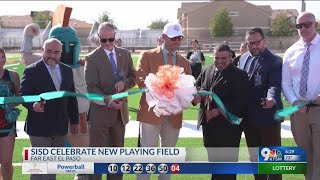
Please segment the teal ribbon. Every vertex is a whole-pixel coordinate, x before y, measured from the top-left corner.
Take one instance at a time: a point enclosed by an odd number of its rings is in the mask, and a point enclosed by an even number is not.
[[[37,102],[43,100],[49,100],[66,97],[80,97],[85,98],[91,100],[104,102],[104,96],[99,94],[90,93],[82,94],[72,92],[64,91],[56,91],[52,92],[49,92],[43,93],[39,95],[34,95],[15,97],[0,97],[0,104],[20,103],[24,103]],[[113,99],[117,99],[127,97],[130,95],[134,95],[135,94],[148,92],[148,90],[146,89],[140,89],[142,90],[129,91],[115,94],[108,96]]]
[[[56,91],[52,92],[49,92],[43,93],[39,95],[34,95],[15,97],[0,97],[0,104],[15,103],[24,103],[37,102],[43,100],[49,100],[66,97],[80,97],[90,99],[88,100],[100,101],[104,102],[104,96],[99,94],[89,93],[84,94],[80,94],[72,92],[64,91]],[[200,91],[196,94],[205,95],[211,95],[213,99],[217,104],[222,113],[224,114],[231,120],[232,124],[236,124],[240,125],[241,119],[237,117],[228,111],[219,97],[214,93],[206,91]],[[130,96],[131,95],[137,94],[144,93],[148,92],[148,89],[139,89],[141,90],[129,91],[115,94],[108,96],[113,99],[118,99]]]
[[[198,91],[197,94],[202,95],[210,95],[216,103],[218,107],[221,111],[221,113],[226,115],[229,120],[230,120],[232,124],[235,124],[239,125],[243,119],[239,118],[231,113],[227,110],[224,104],[219,97],[215,93],[207,91]]]
[[[72,92],[64,91],[55,91],[53,92],[49,92],[43,93],[39,95],[31,95],[15,97],[0,97],[0,104],[23,103],[37,102],[43,100],[49,100],[66,97],[80,97],[85,98],[91,100],[104,102],[104,96],[99,94],[90,93],[82,94]],[[214,93],[206,91],[198,91],[197,94],[202,95],[210,95],[216,103],[222,114],[224,114],[231,120],[232,124],[240,124],[242,119],[234,115],[228,111],[219,97]],[[281,119],[284,117],[289,116],[293,114],[299,110],[299,108],[305,106],[309,104],[318,104],[314,101],[307,102],[302,102],[295,105],[291,107],[278,110],[275,114],[274,119],[277,120]],[[113,99],[118,99],[130,96],[136,94],[144,93],[148,92],[148,89],[140,89],[142,90],[128,91],[111,95],[109,97]]]
[[[21,96],[19,97],[0,97],[0,104],[15,103],[24,103],[37,102],[43,100],[48,100],[65,97],[81,97],[86,98],[92,100],[100,101],[104,101],[104,97],[102,95],[90,93],[84,94],[80,94],[72,92],[64,91],[56,91],[52,92],[49,92],[43,93],[39,95]]]
[[[138,94],[140,93],[144,93],[148,92],[148,89],[140,89],[142,90],[129,91],[115,94],[110,96],[112,99],[117,99],[127,97],[130,95]]]
[[[299,110],[299,108],[300,108],[309,104],[318,104],[314,101],[310,101],[306,102],[302,102],[290,107],[279,110],[275,113],[274,119],[276,120],[280,120],[284,117],[290,116]]]

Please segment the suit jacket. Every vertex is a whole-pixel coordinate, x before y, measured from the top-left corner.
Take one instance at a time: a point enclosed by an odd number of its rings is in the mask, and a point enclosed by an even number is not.
[[[239,62],[241,55],[236,56],[234,59],[233,57],[232,63],[236,66],[238,67],[239,66]]]
[[[203,69],[201,73],[197,79],[195,84],[198,90],[203,90],[213,92],[217,94],[224,104],[227,110],[231,113],[238,117],[243,117],[248,107],[249,88],[249,84],[248,77],[246,72],[236,67],[232,63],[220,73],[222,74],[218,77],[216,68],[213,64]],[[205,113],[207,109],[207,102],[202,99],[200,105],[198,120],[198,124],[203,123],[207,123]],[[216,104],[213,99],[210,105],[211,109],[218,108]],[[226,120],[226,118],[221,114],[213,119],[222,119]],[[218,82],[215,86],[214,82]],[[222,78],[219,82],[220,77]]]
[[[27,108],[28,114],[26,118],[25,129],[26,133],[33,136],[37,136],[46,137],[58,135],[63,135],[67,134],[69,120],[71,124],[79,124],[79,119],[77,99],[74,97],[69,97],[67,98],[62,98],[50,100],[46,101],[44,108],[44,112],[37,112],[33,111],[33,103],[23,103],[23,106]],[[56,91],[55,87],[49,72],[46,67],[44,61],[42,59],[26,67],[22,77],[20,93],[22,96],[27,95],[38,95],[42,93]],[[66,91],[75,92],[73,81],[73,76],[72,69],[68,66],[60,62],[59,65],[62,79],[61,84],[60,91]]]
[[[253,71],[253,75],[249,79],[251,87],[250,90],[249,104],[248,115],[248,124],[255,127],[262,127],[266,125],[270,125],[276,123],[274,120],[274,115],[276,111],[283,108],[283,105],[281,99],[281,90],[282,68],[282,60],[279,56],[275,55],[266,48],[259,57],[259,58]],[[274,99],[275,105],[273,108],[267,109],[262,108],[261,102],[261,98],[266,98],[270,97]],[[240,69],[244,69],[247,61],[251,53],[247,52],[241,56],[239,64]],[[255,75],[261,74],[261,83],[257,84],[255,82]]]
[[[156,74],[159,66],[165,65],[163,54],[161,47],[157,47],[157,48],[142,52],[138,61],[137,68],[137,77],[136,81],[138,86],[142,89],[146,87],[144,83],[146,76],[150,73]],[[158,117],[154,114],[153,109],[148,110],[150,109],[147,103],[145,94],[142,94],[138,111],[137,116],[137,120],[143,122],[153,124],[159,124],[163,122],[164,117]],[[177,52],[176,59],[176,65],[184,68],[185,74],[191,75],[192,73],[189,61],[182,56]],[[182,124],[182,113],[178,113],[180,114],[170,116],[173,124],[173,127],[177,128],[181,128]]]
[[[99,46],[85,57],[86,62],[85,67],[85,79],[88,93],[95,93],[100,94],[106,96],[106,103],[110,100],[107,96],[115,94],[117,93],[115,87],[114,87],[117,82],[117,78],[115,76],[112,65],[103,47]],[[117,58],[117,68],[121,70],[123,74],[123,78],[122,80],[125,84],[125,91],[135,86],[134,78],[135,80],[135,71],[132,60],[130,52],[123,48],[115,47],[115,54]],[[91,103],[90,108],[89,119],[97,123],[96,125],[101,127],[106,126],[112,126],[116,122],[119,110],[114,109],[110,109],[106,107],[105,103]],[[128,109],[127,98],[123,98],[123,107],[120,109],[121,119],[124,125],[129,122],[129,116]]]

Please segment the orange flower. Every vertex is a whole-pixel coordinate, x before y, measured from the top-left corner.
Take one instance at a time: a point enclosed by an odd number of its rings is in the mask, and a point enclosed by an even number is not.
[[[159,66],[158,68],[158,72],[156,73],[156,77],[157,77],[156,81],[151,84],[151,86],[155,91],[156,93],[164,96],[168,98],[169,99],[173,98],[174,94],[174,90],[177,89],[177,83],[179,79],[182,72],[183,72],[183,68],[179,67],[180,66],[165,65],[163,66]]]

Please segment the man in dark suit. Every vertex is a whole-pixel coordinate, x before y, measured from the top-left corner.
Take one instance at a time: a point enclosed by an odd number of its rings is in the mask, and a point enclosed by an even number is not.
[[[24,103],[23,106],[29,111],[26,119],[25,130],[28,135],[29,135],[32,147],[63,147],[68,130],[68,123],[71,122],[71,132],[74,133],[78,132],[79,117],[76,97],[69,97],[67,98],[62,98],[32,103]],[[43,58],[42,59],[26,67],[22,77],[20,93],[22,95],[38,95],[45,92],[57,91],[61,90],[75,92],[72,69],[59,61],[60,59],[62,51],[62,45],[60,41],[54,38],[50,38],[44,42],[42,49]],[[56,179],[55,175],[31,175],[30,180],[47,179]]]
[[[215,60],[214,64],[204,69],[198,77],[196,81],[196,86],[198,90],[204,90],[216,93],[220,98],[228,111],[238,117],[242,117],[247,108],[249,92],[249,83],[246,72],[241,70],[233,65],[229,46],[225,44],[219,44],[214,50],[213,56]],[[230,121],[219,109],[215,102],[208,97],[201,97],[198,94],[193,101],[194,106],[197,102],[201,102],[199,112],[198,120],[201,124],[203,128],[203,136],[204,146],[207,147],[209,161],[222,162],[234,162],[238,161],[239,147],[242,131],[241,125],[232,124]],[[235,180],[237,175],[212,175],[212,179],[223,180]],[[209,149],[213,147],[215,149]]]
[[[100,94],[105,96],[105,103],[97,102],[92,102],[90,105],[89,115],[90,123],[90,147],[123,147],[124,145],[125,126],[129,120],[127,98],[123,98],[120,100],[113,100],[108,96],[111,95],[122,92],[134,87],[135,83],[135,71],[130,52],[126,49],[114,46],[114,43],[116,34],[114,25],[108,22],[104,22],[99,25],[98,32],[98,37],[99,35],[101,45],[94,50],[85,57],[86,62],[85,67],[85,79],[88,92]],[[122,175],[117,175],[107,174],[108,179],[122,179]],[[90,179],[101,179],[101,175],[90,175]]]
[[[281,97],[282,59],[268,50],[266,46],[266,40],[261,28],[251,28],[247,30],[245,39],[249,51],[241,56],[239,64],[240,69],[246,70],[248,72],[248,76],[250,83],[250,93],[248,113],[245,121],[244,122],[244,127],[246,139],[248,147],[271,146],[281,146],[281,123],[274,120],[274,115],[276,111],[283,108]],[[281,175],[255,175],[255,179],[265,179],[278,180],[282,178]],[[258,151],[249,151],[251,161],[257,161]]]
[[[239,66],[239,62],[241,55],[242,55],[247,52],[247,45],[244,41],[243,44],[242,42],[239,48],[239,51],[240,55],[239,55],[234,58],[233,57],[232,63],[236,66],[238,67]]]

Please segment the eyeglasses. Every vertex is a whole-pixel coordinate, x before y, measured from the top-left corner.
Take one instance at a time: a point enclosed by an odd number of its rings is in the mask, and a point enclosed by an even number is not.
[[[183,36],[178,36],[176,37],[171,38],[170,37],[171,41],[176,41],[177,40],[181,41],[183,38]]]
[[[100,38],[100,42],[102,43],[106,43],[107,41],[112,42],[116,41],[115,40],[115,38]]]
[[[256,46],[260,45],[261,41],[265,39],[263,37],[262,39],[257,41],[251,42],[246,42],[246,45],[249,47],[253,46],[251,45],[256,45]]]
[[[311,27],[313,22],[307,22],[298,24],[295,25],[297,29],[302,29],[303,25],[305,28],[310,28]]]

